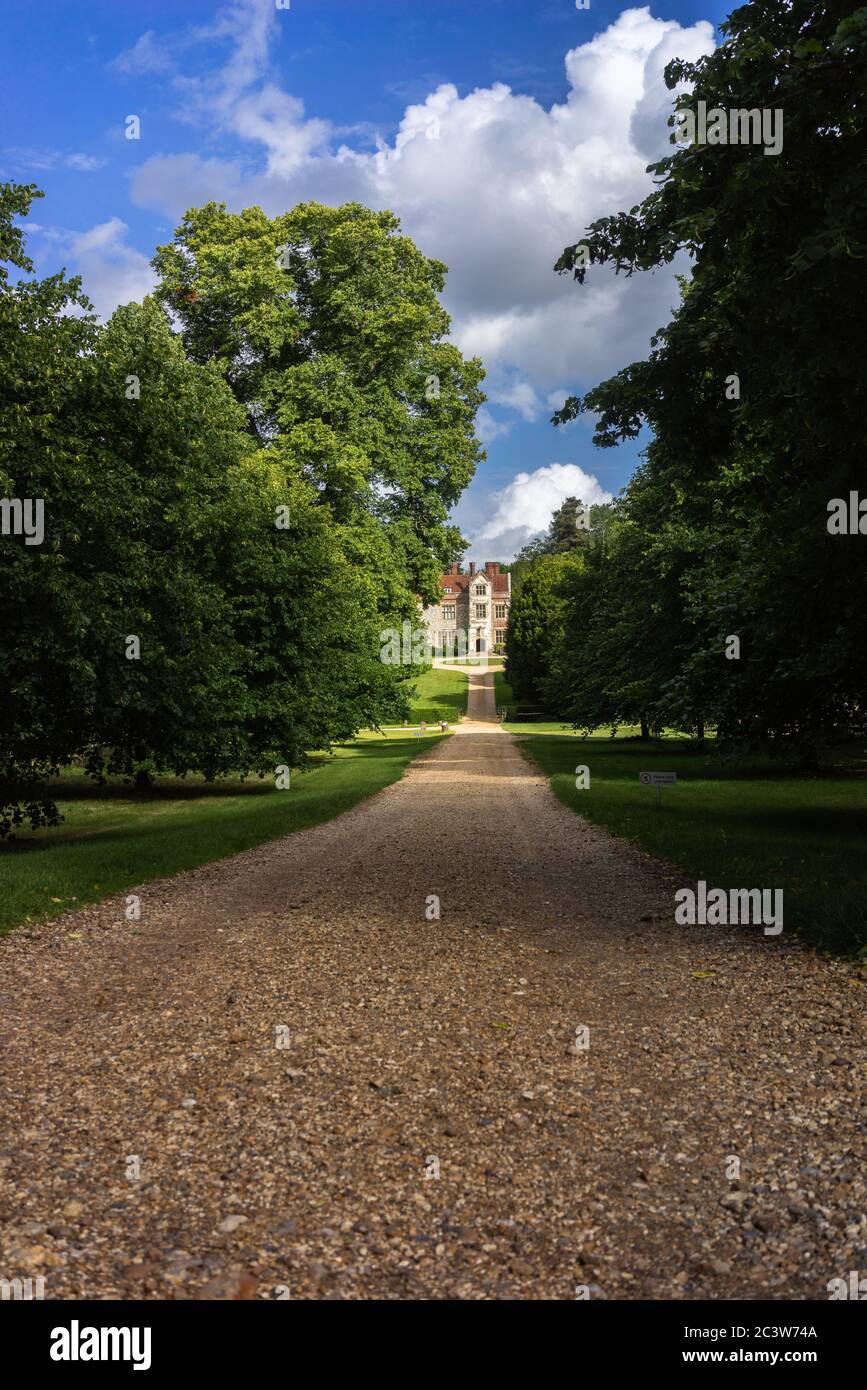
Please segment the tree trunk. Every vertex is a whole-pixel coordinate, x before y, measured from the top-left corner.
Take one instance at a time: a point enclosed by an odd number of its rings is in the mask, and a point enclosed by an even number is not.
[[[640,717],[641,738],[645,740],[649,739],[649,730],[647,717],[645,713],[642,713]]]

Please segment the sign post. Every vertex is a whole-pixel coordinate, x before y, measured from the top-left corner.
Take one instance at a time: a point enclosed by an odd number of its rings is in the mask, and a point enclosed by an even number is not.
[[[676,785],[678,775],[674,772],[645,772],[639,772],[639,781],[642,786],[655,786],[657,791],[657,807],[661,806],[661,787],[668,785]]]

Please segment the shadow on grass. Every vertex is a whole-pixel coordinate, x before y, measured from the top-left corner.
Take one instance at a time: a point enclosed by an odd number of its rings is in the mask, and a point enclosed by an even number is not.
[[[157,779],[152,787],[142,791],[137,790],[130,784],[117,780],[110,780],[101,785],[89,779],[83,773],[68,775],[48,784],[44,791],[46,795],[58,801],[71,802],[106,802],[119,801],[142,806],[161,801],[191,801],[206,798],[228,798],[263,795],[274,790],[273,778],[266,776],[260,779],[256,773],[245,779],[230,778],[211,781],[167,777]],[[317,755],[312,760],[312,766],[305,771],[312,771],[334,760],[327,755]]]
[[[44,795],[54,800],[73,803],[124,802],[131,806],[144,806],[160,802],[266,796],[275,789],[272,778],[251,774],[247,779],[229,778],[207,782],[202,779],[170,777],[157,778],[152,788],[140,792],[130,784],[118,779],[111,779],[101,785],[91,780],[82,772],[66,774],[31,793],[35,796]],[[382,738],[335,746],[335,752],[351,750],[353,757],[376,758],[387,752],[399,755],[418,750],[419,739],[408,734],[406,738]],[[335,754],[310,754],[310,764],[303,769],[293,770],[292,778],[301,778],[335,762]],[[0,785],[0,799],[5,791]]]
[[[665,761],[669,766],[666,770],[677,770],[678,761],[691,764],[701,763],[707,781],[795,781],[804,783],[867,780],[867,755],[861,745],[836,749],[833,758],[819,768],[808,768],[788,760],[776,760],[768,756],[733,757],[717,751],[712,742],[701,745],[694,741],[673,738],[644,740],[631,736],[614,739],[601,735],[583,736],[573,730],[568,733],[555,733],[550,730],[536,732],[532,723],[511,724],[510,732],[521,738],[528,738],[550,744],[553,750],[571,738],[582,751],[606,758],[606,776],[612,780],[623,780],[634,776],[634,759]],[[562,725],[564,732],[570,726]]]
[[[745,885],[782,887],[786,892],[786,925],[819,948],[853,956],[867,949],[863,907],[867,884],[867,857],[858,851],[867,831],[867,789],[863,775],[864,747],[837,749],[832,764],[819,776],[765,759],[726,765],[712,755],[687,752],[689,744],[628,744],[565,738],[551,732],[531,734],[519,742],[526,755],[549,777],[555,794],[571,810],[673,865],[690,878],[702,878],[724,888]],[[639,787],[638,770],[655,768],[678,772],[679,785],[664,789],[659,809],[652,788]],[[587,790],[575,787],[575,767],[585,764],[591,772]]]
[[[194,828],[187,822],[182,824],[158,818],[146,819],[103,827],[95,826],[59,827],[43,830],[26,839],[9,840],[0,845],[0,863],[4,856],[14,857],[37,855],[77,845],[86,846],[96,844],[108,850],[112,845],[129,843],[133,837],[138,844],[147,843],[149,851],[157,849],[162,842],[169,846]],[[287,806],[287,834],[293,829],[292,808]]]
[[[349,785],[341,786],[339,774],[345,771],[347,784],[352,781],[351,764],[384,758],[402,761],[417,755],[420,742],[432,745],[440,739],[382,738],[337,746],[352,755],[342,760],[334,754],[312,754],[308,768],[292,772],[292,786],[278,795],[272,779],[255,777],[214,782],[169,778],[158,781],[150,791],[136,794],[131,787],[115,780],[99,787],[80,773],[72,773],[50,784],[47,792],[61,807],[83,805],[123,808],[126,818],[114,825],[63,824],[33,832],[22,830],[17,836],[0,842],[0,859],[39,854],[59,848],[96,842],[106,847],[134,839],[147,842],[149,851],[195,830],[187,815],[199,801],[209,804],[221,819],[234,812],[230,803],[235,802],[234,813],[244,820],[248,812],[255,813],[264,801],[273,798],[273,823],[276,836],[318,823],[322,805],[330,804],[335,815],[358,799]],[[330,767],[337,769],[339,784],[329,785],[322,798],[305,796],[300,804],[292,799],[292,791],[309,790],[307,776]],[[129,812],[170,809],[178,807],[179,820],[167,819],[162,815],[134,817]]]

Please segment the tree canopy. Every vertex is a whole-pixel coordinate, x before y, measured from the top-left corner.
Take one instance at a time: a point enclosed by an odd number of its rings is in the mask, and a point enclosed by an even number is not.
[[[449,323],[437,300],[446,268],[423,257],[388,213],[306,206],[271,222],[256,208],[233,217],[214,205],[188,213],[174,243],[156,253],[161,279],[155,297],[119,308],[105,325],[98,324],[78,280],[34,278],[14,216],[27,215],[35,187],[0,187],[0,251],[18,278],[0,269],[0,499],[40,501],[45,533],[38,545],[6,524],[0,543],[0,592],[4,617],[0,648],[0,835],[29,819],[34,826],[57,818],[44,783],[61,765],[80,760],[97,779],[112,772],[145,782],[158,772],[273,775],[278,765],[301,766],[310,752],[407,713],[406,671],[380,662],[381,629],[417,617],[419,598],[464,543],[446,515],[481,457],[473,426],[482,371],[443,339]]]
[[[335,208],[309,202],[271,220],[257,207],[236,215],[215,202],[187,213],[172,242],[159,248],[153,262],[160,278],[155,298],[177,316],[190,360],[215,363],[247,412],[249,430],[266,447],[279,450],[341,522],[365,530],[372,519],[394,558],[390,583],[404,587],[407,616],[417,594],[432,602],[439,573],[464,548],[458,529],[448,523],[448,512],[470,481],[482,453],[474,432],[475,412],[482,401],[480,361],[464,359],[446,339],[450,322],[437,297],[444,285],[446,266],[423,255],[401,231],[394,215],[351,204]]]
[[[649,426],[653,436],[643,465],[616,506],[618,523],[606,545],[607,576],[593,601],[604,606],[609,656],[615,656],[611,632],[626,644],[615,680],[604,678],[621,718],[629,718],[634,691],[653,701],[659,721],[691,729],[713,722],[724,741],[815,754],[827,739],[864,726],[867,653],[863,536],[828,534],[828,503],[864,486],[865,262],[867,251],[867,138],[864,121],[867,78],[867,10],[828,0],[751,0],[725,22],[721,46],[695,63],[674,61],[665,73],[670,88],[685,80],[692,89],[676,99],[680,111],[701,100],[710,108],[770,108],[784,112],[782,153],[768,158],[760,146],[695,144],[676,148],[651,168],[658,185],[640,206],[594,223],[580,242],[566,249],[555,267],[583,279],[605,263],[628,275],[670,263],[678,253],[688,252],[693,266],[673,320],[654,337],[651,354],[580,397],[571,397],[554,418],[561,424],[588,410],[598,415],[594,442],[607,448]],[[589,710],[586,678],[562,666],[573,713]],[[585,612],[576,598],[575,625]]]

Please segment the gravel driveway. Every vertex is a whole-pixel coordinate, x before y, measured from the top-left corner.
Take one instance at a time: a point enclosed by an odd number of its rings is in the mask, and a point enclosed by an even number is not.
[[[490,674],[474,673],[469,720],[413,764],[403,780],[329,823],[141,889],[142,922],[127,923],[121,897],[0,941],[0,1011],[5,1022],[0,1103],[0,1277],[44,1276],[46,1298],[576,1298],[828,1298],[827,1281],[866,1268],[862,993],[851,968],[750,929],[674,926],[671,872],[566,810],[494,719]]]

